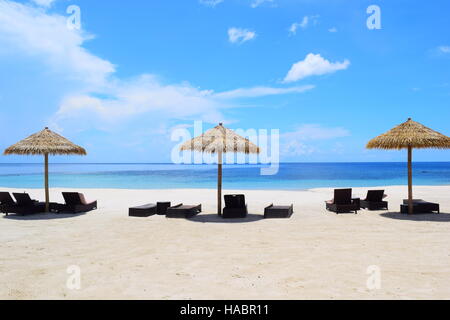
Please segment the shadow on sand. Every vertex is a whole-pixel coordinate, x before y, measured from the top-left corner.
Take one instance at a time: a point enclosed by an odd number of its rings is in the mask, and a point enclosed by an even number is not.
[[[216,214],[207,214],[203,215],[202,214],[198,215],[188,219],[188,220],[193,222],[210,223],[224,223],[228,224],[237,223],[246,223],[258,221],[264,219],[264,215],[248,214],[247,218],[231,219],[224,219]]]
[[[450,214],[448,213],[442,213],[438,214],[434,213],[422,214],[416,214],[410,215],[406,214],[402,214],[398,212],[387,212],[379,215],[386,218],[401,220],[416,221],[442,222],[450,222]]]
[[[3,217],[4,219],[15,220],[31,221],[42,220],[50,220],[65,219],[77,217],[87,214],[85,213],[71,214],[67,214],[59,213],[61,214],[51,213],[46,213],[42,214],[33,214],[21,216],[22,215],[12,214]]]

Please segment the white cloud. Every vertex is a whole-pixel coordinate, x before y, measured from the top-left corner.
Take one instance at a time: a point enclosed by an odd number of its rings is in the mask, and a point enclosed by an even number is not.
[[[319,15],[315,15],[311,16],[304,16],[301,22],[296,22],[291,25],[289,29],[289,33],[294,36],[297,32],[298,28],[305,29],[311,24],[316,25],[318,22]]]
[[[313,141],[326,140],[331,140],[349,136],[350,132],[344,128],[338,127],[324,127],[318,124],[306,124],[299,126],[296,130],[285,133],[280,136],[282,148],[280,152],[284,155],[293,156],[313,154],[318,151],[317,147],[309,144]]]
[[[302,93],[306,91],[310,90],[315,87],[311,85],[306,85],[302,86],[287,88],[261,87],[245,88],[241,88],[225,92],[214,94],[215,97],[223,99],[248,98],[260,97],[263,96],[278,95],[294,93]]]
[[[253,31],[247,30],[249,29],[236,28],[232,27],[234,28],[229,28],[228,33],[229,41],[232,43],[243,43],[250,40],[254,39],[256,37],[256,33]]]
[[[49,7],[56,1],[54,0],[33,0],[31,1],[40,6],[46,7]]]
[[[328,29],[329,32],[334,33],[338,31],[336,27],[331,27],[333,28]]]
[[[214,7],[219,4],[223,2],[225,0],[199,0],[199,3],[205,5],[205,6]]]
[[[142,75],[138,79],[126,81],[115,81],[107,90],[100,92],[72,94],[64,98],[56,115],[52,118],[52,122],[57,124],[64,123],[68,120],[90,114],[93,121],[100,120],[105,123],[109,124],[134,118],[151,112],[153,116],[162,119],[180,119],[184,120],[199,119],[208,122],[216,123],[223,119],[220,109],[228,107],[212,97],[208,91],[202,91],[186,83],[171,85],[162,85],[154,75]]]
[[[254,8],[256,8],[265,3],[272,3],[275,1],[273,0],[255,0],[251,3],[251,7]]]
[[[349,136],[350,135],[349,131],[345,129],[340,127],[336,127],[330,128],[324,127],[318,124],[304,124],[300,126],[295,130],[284,134],[283,133],[283,137],[292,139],[305,141],[308,140],[323,140],[332,139]]]
[[[301,93],[311,89],[315,86],[305,86],[289,88],[276,88],[266,87],[244,88],[218,93],[208,90],[200,90],[186,83],[175,85],[162,85],[154,75],[144,75],[135,80],[116,83],[101,93],[82,93],[69,95],[64,98],[57,113],[51,120],[52,124],[59,127],[71,119],[83,118],[85,114],[90,114],[90,123],[84,121],[83,125],[93,125],[97,124],[109,126],[115,123],[135,118],[147,113],[162,119],[197,120],[199,119],[210,123],[215,123],[225,120],[220,110],[233,107],[235,105],[223,102],[228,99],[251,98],[272,95],[295,93]]]
[[[188,83],[166,84],[153,75],[141,75],[131,79],[120,79],[115,74],[115,69],[112,63],[95,55],[84,48],[85,41],[93,38],[83,31],[69,30],[66,25],[66,16],[47,13],[45,8],[40,8],[5,0],[0,0],[0,47],[16,55],[26,55],[50,67],[59,76],[67,77],[73,80],[75,85],[72,91],[61,93],[62,98],[56,112],[49,119],[49,124],[58,131],[73,130],[78,131],[96,129],[109,131],[118,130],[118,126],[133,121],[133,125],[123,129],[135,132],[143,127],[134,124],[145,122],[145,127],[180,120],[201,120],[211,123],[216,123],[224,120],[223,109],[239,107],[232,99],[257,97],[271,95],[300,93],[312,89],[314,86],[301,86],[289,88],[277,88],[265,87],[243,88],[217,93],[211,90],[202,90]],[[245,32],[243,36],[238,37],[238,41],[245,41],[255,36]]]
[[[317,150],[315,148],[304,143],[299,141],[294,140],[290,140],[288,141],[284,141],[282,144],[281,149],[280,151],[281,155],[290,156],[295,156],[308,155],[313,153]]]
[[[345,60],[342,62],[337,62],[333,63],[323,58],[322,58],[320,54],[309,53],[305,59],[294,64],[289,71],[284,80],[285,83],[297,81],[310,76],[317,75],[322,75],[335,72],[341,70],[347,69],[350,64],[350,60]]]
[[[68,30],[66,17],[59,15],[50,15],[40,8],[36,8],[5,0],[0,0],[0,39],[3,47],[9,46],[12,50],[17,50],[32,57],[42,58],[53,69],[63,73],[68,78],[84,82],[90,85],[102,86],[110,75],[116,70],[111,63],[92,54],[82,47],[84,42],[93,37],[80,30]]]
[[[449,54],[450,52],[450,46],[439,46],[438,49],[439,52],[445,54]]]

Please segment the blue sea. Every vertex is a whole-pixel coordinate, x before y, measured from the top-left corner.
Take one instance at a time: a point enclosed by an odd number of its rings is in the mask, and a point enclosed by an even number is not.
[[[406,163],[394,163],[280,163],[278,174],[269,176],[261,175],[261,169],[265,165],[225,165],[223,171],[223,179],[224,187],[228,189],[277,189],[296,190],[323,187],[366,187],[407,184],[407,170]],[[138,164],[65,164],[51,163],[50,168],[50,187],[81,188],[151,189],[200,188],[215,188],[217,181],[217,165]],[[0,187],[21,188],[43,188],[43,164],[0,164]],[[414,164],[414,185],[450,185],[450,162],[419,162]]]

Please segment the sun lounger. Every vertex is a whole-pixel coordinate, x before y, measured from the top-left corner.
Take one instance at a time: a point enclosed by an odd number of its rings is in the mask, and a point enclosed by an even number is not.
[[[157,205],[155,204],[146,204],[146,205],[129,208],[129,216],[132,217],[148,217],[156,214],[157,212]]]
[[[248,215],[247,206],[245,202],[245,195],[226,195],[224,196],[225,200],[225,207],[223,211],[222,217],[226,219],[231,218],[229,219],[238,218],[244,218]]]
[[[19,209],[17,204],[13,199],[9,193],[10,192],[0,192],[0,211],[5,214],[7,215],[10,213],[21,213],[17,211]]]
[[[367,195],[366,199],[360,201],[361,208],[364,208],[370,210],[379,210],[384,209],[388,210],[388,202],[382,200],[387,196],[384,194],[384,190],[369,190],[367,194]]]
[[[66,213],[81,213],[86,212],[97,209],[97,201],[90,202],[88,203],[85,199],[84,195],[80,193],[67,192],[63,192],[62,194],[65,200],[65,204],[58,204],[56,207],[56,211]]]
[[[413,200],[413,213],[431,213],[435,212],[439,214],[440,212],[440,207],[438,203],[433,203],[425,201],[421,199],[417,199]],[[406,214],[408,213],[409,206],[408,205],[408,200],[403,200],[403,204],[401,206],[401,213]]]
[[[0,211],[5,214],[13,213],[21,215],[35,214],[45,211],[45,203],[43,205],[35,200],[33,200],[26,194],[21,194],[15,193],[14,196],[16,198],[17,202],[12,198],[9,192],[0,192]]]
[[[264,218],[266,219],[275,218],[289,218],[292,216],[293,212],[293,205],[289,206],[274,206],[272,203],[270,206],[266,207],[264,213]]]
[[[196,215],[202,211],[202,209],[201,205],[186,205],[180,204],[175,206],[174,206],[167,209],[166,216],[168,218],[190,218]]]
[[[171,202],[157,202],[157,215],[161,215],[165,216],[167,213],[167,209],[171,207]]]
[[[358,210],[360,210],[360,198],[352,198],[352,189],[335,189],[334,192],[334,199],[325,202],[326,204],[326,209],[333,212],[337,214],[347,212],[355,212],[356,215]]]
[[[13,193],[14,198],[15,198],[18,205],[19,206],[28,207],[33,208],[34,213],[41,213],[45,212],[45,202],[40,202],[37,200],[31,199],[31,198],[28,193]],[[51,212],[54,207],[55,203],[50,203],[50,210]]]

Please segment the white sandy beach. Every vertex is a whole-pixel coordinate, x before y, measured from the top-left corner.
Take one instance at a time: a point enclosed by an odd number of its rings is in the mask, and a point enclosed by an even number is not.
[[[332,189],[315,189],[307,191],[252,191],[226,190],[225,193],[245,193],[251,215],[246,219],[234,221],[222,220],[215,215],[216,190],[77,190],[86,194],[87,198],[99,200],[99,209],[83,215],[74,216],[53,214],[24,217],[9,216],[0,218],[0,299],[374,299],[450,299],[450,186],[436,187],[415,187],[415,197],[441,203],[441,214],[408,216],[382,211],[372,212],[363,210],[358,214],[336,214],[325,211],[324,200],[332,198]],[[203,213],[191,220],[169,220],[160,216],[145,218],[129,218],[127,207],[164,200],[188,204],[203,203]],[[290,220],[261,220],[262,209],[271,203],[295,205],[295,213]],[[398,212],[400,203],[406,196],[406,187],[385,187],[392,212]],[[73,265],[81,267],[81,290],[69,290],[66,285],[68,277],[67,268]],[[365,284],[369,276],[366,272],[370,265],[379,266],[381,273],[381,289],[369,290]],[[51,189],[51,200],[62,202],[61,189]],[[34,198],[43,199],[43,190],[27,190]],[[364,196],[367,188],[354,189],[354,196]],[[25,191],[1,188],[6,191]]]

